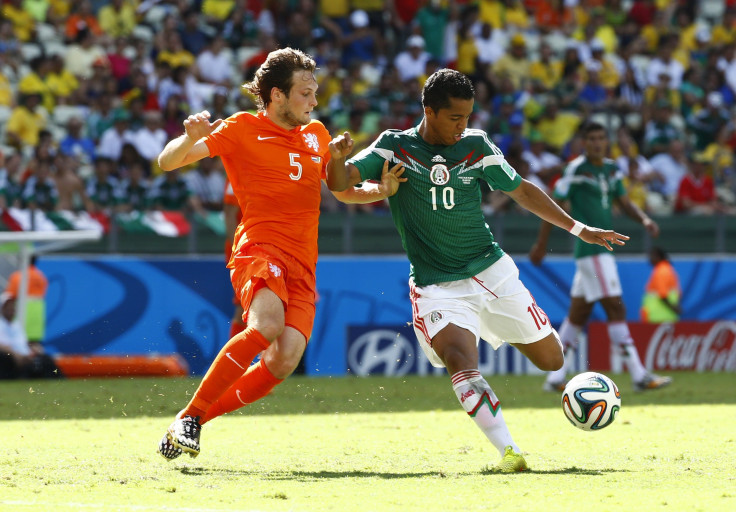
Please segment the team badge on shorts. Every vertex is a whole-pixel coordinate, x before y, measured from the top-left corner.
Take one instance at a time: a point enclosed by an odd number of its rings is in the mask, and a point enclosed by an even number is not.
[[[280,268],[276,265],[272,263],[268,263],[270,272],[275,276],[273,277],[280,277],[280,276],[282,272]]]
[[[446,165],[441,164],[437,164],[432,167],[430,173],[430,178],[432,182],[436,185],[445,185],[449,180],[450,174]]]
[[[438,311],[433,311],[430,315],[430,321],[433,325],[434,324],[438,323],[443,317],[442,313]]]

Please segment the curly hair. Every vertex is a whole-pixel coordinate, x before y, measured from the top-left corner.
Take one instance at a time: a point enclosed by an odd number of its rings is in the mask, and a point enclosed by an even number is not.
[[[257,105],[259,110],[265,110],[271,101],[271,90],[275,87],[280,90],[288,97],[293,84],[293,72],[302,70],[314,73],[316,66],[314,59],[307,54],[299,50],[291,48],[286,48],[273,51],[269,54],[266,60],[256,72],[253,80],[242,86],[256,98]]]
[[[425,83],[422,93],[422,103],[423,107],[429,107],[436,112],[443,108],[449,108],[451,98],[462,99],[466,100],[474,98],[474,88],[472,83],[468,77],[464,74],[455,70],[447,69],[440,69],[431,75]]]

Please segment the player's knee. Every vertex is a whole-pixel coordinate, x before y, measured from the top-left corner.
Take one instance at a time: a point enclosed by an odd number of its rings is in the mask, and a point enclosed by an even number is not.
[[[252,327],[259,331],[263,337],[272,342],[279,338],[283,332],[285,326],[283,322],[272,318],[262,318],[255,322],[249,322],[249,327]]]
[[[444,363],[446,367],[451,373],[462,369],[477,368],[477,357],[469,353],[461,347],[450,346],[445,348],[442,354],[438,354]]]
[[[284,379],[293,373],[296,369],[300,361],[304,351],[290,350],[280,350],[278,351],[267,351],[264,355],[264,362],[271,373],[278,379]]]
[[[560,369],[564,364],[564,356],[562,350],[558,351],[560,352],[554,351],[548,355],[545,359],[545,368],[539,367],[545,371],[555,371]]]

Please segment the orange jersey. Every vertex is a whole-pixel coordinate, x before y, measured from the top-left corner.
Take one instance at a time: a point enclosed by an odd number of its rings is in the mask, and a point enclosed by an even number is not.
[[[228,118],[211,134],[204,139],[211,156],[220,156],[242,213],[242,218],[235,234],[233,255],[227,267],[234,268],[234,258],[243,248],[255,244],[271,244],[290,255],[312,272],[315,271],[318,252],[317,246],[321,183],[330,157],[328,147],[331,137],[322,123],[314,121],[289,131],[276,125],[261,112],[256,115],[245,112],[239,112]]]
[[[27,293],[30,298],[43,298],[46,294],[48,283],[46,278],[35,266],[28,266],[28,284]],[[19,292],[21,277],[21,271],[15,271],[10,276],[7,285],[6,291],[13,296],[17,297]]]

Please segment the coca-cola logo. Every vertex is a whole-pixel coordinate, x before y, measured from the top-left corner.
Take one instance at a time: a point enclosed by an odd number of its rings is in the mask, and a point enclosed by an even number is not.
[[[656,369],[684,369],[700,371],[736,371],[736,321],[720,321],[702,325],[711,327],[705,333],[677,332],[678,324],[661,324],[654,332],[648,342],[646,354],[646,367]]]

